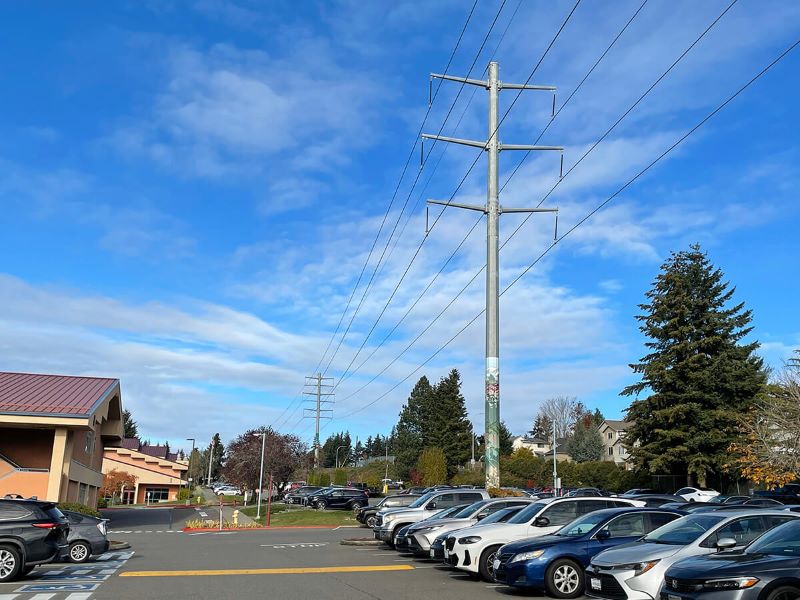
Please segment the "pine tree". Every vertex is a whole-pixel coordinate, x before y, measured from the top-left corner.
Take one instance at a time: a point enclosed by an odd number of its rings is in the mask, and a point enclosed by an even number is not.
[[[398,423],[395,427],[395,435],[394,454],[399,476],[404,479],[408,479],[410,472],[416,465],[421,452],[425,445],[425,436],[423,430],[427,430],[426,418],[430,411],[429,407],[432,399],[433,390],[427,378],[423,375],[414,387],[406,403],[401,410]]]
[[[553,425],[551,420],[545,415],[539,414],[536,418],[529,433],[534,438],[541,438],[549,440],[552,436],[552,429]]]
[[[573,461],[577,463],[601,460],[604,446],[602,437],[595,422],[597,417],[597,414],[587,413],[583,419],[575,425],[571,434],[567,440],[567,450]]]
[[[127,409],[123,409],[123,428],[124,432],[123,434],[125,438],[134,438],[138,437],[138,426],[136,422],[133,418],[131,412]]]
[[[509,456],[514,452],[513,443],[513,435],[507,427],[505,423],[501,421],[499,430],[500,436],[500,452],[501,456]]]
[[[713,266],[698,245],[692,245],[689,250],[673,253],[663,266],[652,287],[646,294],[647,302],[641,305],[640,330],[650,339],[646,343],[649,353],[631,368],[642,377],[639,382],[624,389],[622,394],[636,396],[627,411],[627,419],[634,423],[626,432],[628,447],[636,466],[654,473],[665,473],[686,477],[689,484],[705,485],[709,476],[720,472],[728,460],[728,449],[736,437],[736,418],[751,408],[766,379],[762,361],[754,353],[758,346],[757,342],[741,342],[751,331],[752,312],[744,309],[744,303],[731,304],[735,288],[729,289],[721,271]]]
[[[459,372],[454,368],[448,376],[440,380],[433,392],[433,401],[430,420],[425,421],[428,434],[423,436],[429,446],[436,446],[443,450],[446,458],[448,475],[452,476],[459,467],[467,463],[471,456],[472,430],[472,425],[468,417],[465,401],[460,389],[461,385]]]

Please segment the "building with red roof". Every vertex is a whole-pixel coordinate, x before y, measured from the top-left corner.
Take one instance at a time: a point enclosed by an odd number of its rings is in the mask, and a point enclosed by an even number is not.
[[[122,403],[119,379],[108,378],[0,372],[0,496],[11,494],[63,502],[78,502],[94,506],[103,479],[102,470],[104,448],[121,445],[123,437]]]

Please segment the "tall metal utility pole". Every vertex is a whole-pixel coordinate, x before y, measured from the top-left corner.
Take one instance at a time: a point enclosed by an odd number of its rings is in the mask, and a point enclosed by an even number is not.
[[[321,372],[313,376],[307,377],[305,387],[312,387],[311,391],[304,391],[304,395],[314,396],[315,409],[304,409],[304,418],[315,418],[314,455],[314,469],[319,468],[320,462],[320,441],[319,437],[320,427],[320,420],[324,418],[332,418],[325,413],[332,413],[332,409],[322,408],[327,404],[332,404],[332,400],[323,399],[329,396],[335,395],[327,390],[334,388],[333,384],[328,384],[324,381],[332,381],[333,377],[323,377]]]
[[[426,134],[421,137],[481,148],[488,153],[487,203],[485,207],[451,202],[429,200],[430,203],[484,212],[487,216],[486,314],[485,395],[485,475],[486,487],[500,487],[499,469],[499,399],[499,215],[503,212],[527,213],[538,212],[557,212],[557,209],[525,208],[502,208],[499,203],[499,153],[504,150],[549,151],[564,151],[561,146],[511,145],[501,143],[498,138],[498,128],[499,93],[502,89],[555,91],[556,87],[521,84],[502,83],[498,78],[499,66],[495,61],[489,63],[487,81],[431,73],[431,77],[483,87],[489,91],[488,132],[489,138],[486,142]]]

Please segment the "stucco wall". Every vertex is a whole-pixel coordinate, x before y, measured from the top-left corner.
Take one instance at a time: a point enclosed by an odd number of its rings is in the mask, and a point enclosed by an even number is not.
[[[28,468],[37,468],[48,469],[50,466],[54,432],[52,429],[14,428],[3,427],[0,430],[0,454],[4,455],[21,467]]]

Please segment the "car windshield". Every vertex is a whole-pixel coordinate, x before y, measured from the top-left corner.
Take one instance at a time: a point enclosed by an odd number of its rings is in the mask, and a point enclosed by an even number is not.
[[[417,508],[423,505],[431,498],[437,493],[435,492],[428,492],[416,500],[407,507],[412,508]]]
[[[545,502],[535,502],[522,510],[507,522],[511,524],[520,524],[527,523],[545,507],[551,503]]]
[[[800,520],[796,520],[781,525],[763,535],[749,546],[745,551],[748,554],[761,554],[777,556],[800,557]]]
[[[580,517],[558,530],[554,535],[568,537],[576,537],[587,533],[605,520],[608,516],[594,512]]]
[[[708,500],[709,503],[720,504],[724,503],[729,497],[727,496],[721,496],[721,495],[712,498]]]
[[[470,517],[473,513],[481,508],[487,504],[487,501],[483,500],[482,501],[478,501],[465,507],[457,513],[453,515],[453,518],[466,518]]]
[[[655,530],[643,538],[643,541],[653,543],[679,545],[686,545],[693,542],[723,520],[725,517],[719,515],[707,514],[694,514],[673,521]]]

